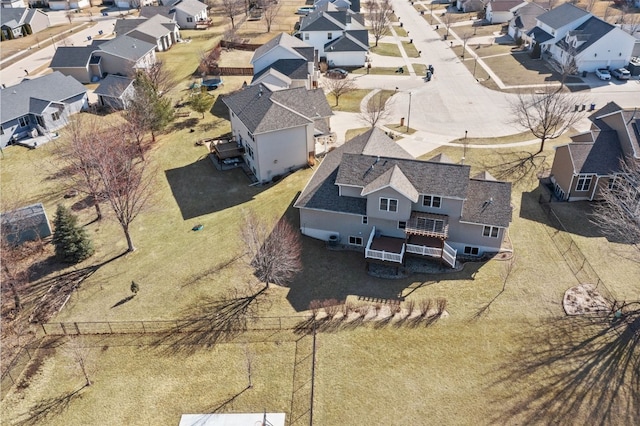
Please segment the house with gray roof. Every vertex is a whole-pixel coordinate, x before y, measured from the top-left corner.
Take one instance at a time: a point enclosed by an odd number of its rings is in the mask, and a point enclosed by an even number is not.
[[[156,63],[155,45],[126,35],[122,35],[108,41],[96,40],[89,46],[64,46],[58,47],[51,61],[50,68],[54,70],[73,77],[82,83],[96,82],[108,74],[113,74],[127,76],[133,76],[138,69],[147,69]]]
[[[126,109],[130,100],[133,99],[135,92],[133,78],[115,75],[108,75],[101,81],[99,86],[94,90],[94,94],[98,96],[98,105],[109,109],[118,110]]]
[[[32,79],[26,79],[16,85],[0,89],[0,114],[1,118],[0,127],[0,147],[5,147],[11,143],[41,135],[46,135],[66,125],[69,116],[87,108],[87,91],[85,87],[72,77],[66,76],[59,72],[56,72]]]
[[[592,200],[599,200],[601,189],[614,184],[615,180],[622,172],[621,161],[633,161],[640,162],[640,112],[637,108],[631,109],[623,109],[612,101],[589,117],[593,124],[589,131],[572,136],[570,143],[555,147],[555,154],[550,176],[556,198],[563,201]]]
[[[0,8],[4,9],[7,8],[24,8],[25,6],[25,1],[23,0],[1,0],[0,3]]]
[[[505,23],[513,18],[515,11],[527,4],[524,0],[491,0],[486,2],[485,11],[486,19],[490,24]]]
[[[274,91],[261,84],[247,86],[241,90],[223,97],[223,101],[229,110],[233,138],[244,152],[243,159],[259,182],[266,182],[297,169],[315,163],[315,145],[324,138],[331,136],[330,118],[333,114],[324,94],[323,90],[299,87]]]
[[[329,66],[360,67],[364,66],[369,48],[368,33],[361,15],[350,10],[339,10],[331,3],[323,3],[314,11],[306,16],[300,18],[299,27],[296,36],[306,43],[312,46],[317,50],[319,60],[328,62]]]
[[[5,8],[4,5],[0,17],[0,28],[4,39],[13,39],[26,36],[30,34],[39,32],[49,27],[50,23],[48,15],[41,10],[21,7]]]
[[[527,33],[531,44],[531,57],[542,57],[564,70],[570,70],[575,73],[586,72],[593,72],[598,68],[618,68],[626,66],[630,61],[635,43],[635,38],[619,28],[569,3],[565,3],[537,17],[536,26]]]
[[[203,29],[211,25],[211,21],[208,17],[207,12],[207,5],[197,0],[163,0],[161,5],[169,8],[168,14],[174,14],[175,20],[181,29]]]
[[[316,51],[314,47],[286,33],[281,33],[257,49],[251,60],[254,76],[251,84],[263,84],[273,90],[296,87],[317,88],[320,74],[317,65]]]
[[[435,157],[429,161],[416,160],[381,130],[374,128],[354,138],[327,154],[294,204],[299,209],[301,232],[305,235],[335,244],[362,250],[367,262],[380,262],[392,265],[404,264],[407,256],[413,255],[440,259],[446,264],[454,268],[458,254],[476,256],[499,251],[512,217],[510,183],[497,181],[486,172],[470,178],[470,166],[451,163],[445,156]]]
[[[524,42],[527,37],[526,34],[536,26],[538,16],[539,16],[547,11],[542,5],[534,2],[528,2],[523,6],[514,11],[513,19],[509,20],[508,33],[514,40],[522,39]]]
[[[180,39],[180,36],[178,24],[170,18],[158,14],[149,18],[125,19],[118,19],[115,24],[114,31],[117,36],[124,35],[156,45],[156,51],[166,51],[175,43]]]

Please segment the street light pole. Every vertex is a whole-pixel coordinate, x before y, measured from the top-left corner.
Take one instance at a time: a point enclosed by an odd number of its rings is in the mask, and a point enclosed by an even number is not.
[[[411,98],[412,94],[413,93],[409,92],[409,105],[408,109],[407,122],[406,130],[408,133],[409,129],[410,120],[411,106]]]
[[[465,130],[465,135],[463,143],[463,154],[461,164],[464,165],[465,160],[466,156],[467,146],[467,136],[468,132],[469,131]]]

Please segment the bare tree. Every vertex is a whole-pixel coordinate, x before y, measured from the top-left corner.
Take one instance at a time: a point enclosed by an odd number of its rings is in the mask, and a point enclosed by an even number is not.
[[[600,194],[603,199],[601,203],[595,204],[594,211],[592,215],[592,222],[602,229],[606,233],[612,235],[625,242],[634,245],[636,249],[640,251],[640,162],[632,157],[621,161],[620,166],[621,171],[610,185],[600,187]]]
[[[245,0],[220,0],[220,5],[222,12],[222,14],[230,19],[232,28],[236,29],[235,28],[235,16],[241,13],[245,8]]]
[[[450,33],[450,29],[451,25],[453,22],[453,15],[450,10],[446,9],[443,19],[445,26],[446,30],[446,34],[445,37],[448,37]]]
[[[583,115],[577,107],[583,100],[575,95],[562,93],[561,88],[548,86],[540,92],[532,92],[528,94],[518,94],[515,100],[510,103],[515,123],[530,130],[535,137],[541,140],[539,149],[533,156],[540,154],[544,149],[545,141],[557,138],[579,121]]]
[[[79,367],[84,378],[86,387],[91,386],[92,382],[90,378],[90,370],[89,366],[90,360],[90,348],[84,343],[82,339],[76,336],[70,337],[70,339],[65,349],[70,359]]]
[[[365,16],[368,21],[371,28],[370,32],[373,36],[375,40],[375,46],[378,46],[379,40],[390,32],[391,16],[393,13],[393,9],[390,0],[368,0],[365,4],[366,13]]]
[[[465,32],[461,37],[463,41],[463,45],[461,57],[464,61],[466,51],[466,47],[468,40],[472,37],[472,33],[470,32]]]
[[[65,128],[70,143],[62,145],[60,156],[62,162],[69,170],[68,178],[71,187],[77,191],[86,195],[94,206],[96,213],[96,220],[102,220],[102,214],[100,205],[102,188],[96,167],[98,159],[96,155],[99,151],[96,146],[100,144],[100,136],[103,130],[97,117],[78,113]]]
[[[175,87],[176,83],[172,75],[164,65],[163,61],[158,60],[154,64],[147,68],[140,70],[146,77],[150,88],[160,97],[164,96],[171,88]]]
[[[174,119],[174,112],[171,100],[167,97],[163,97],[163,93],[160,89],[159,80],[154,80],[152,75],[140,71],[136,76],[134,83],[135,93],[128,102],[128,106],[125,112],[124,116],[130,125],[128,131],[136,136],[136,142],[138,146],[139,155],[144,156],[145,149],[142,144],[143,140],[139,137],[149,132],[151,133],[151,142],[155,142],[155,137],[157,133],[165,129],[168,124]]]
[[[301,241],[299,232],[284,218],[279,219],[276,223],[260,220],[255,213],[251,212],[246,215],[241,231],[241,237],[247,253],[249,265],[254,269],[255,276],[268,287],[270,283],[283,286],[287,284],[296,274],[302,270],[301,255]]]
[[[115,215],[125,235],[128,247],[127,251],[131,252],[135,250],[130,233],[130,225],[144,208],[150,200],[153,188],[152,181],[152,174],[147,172],[147,162],[140,160],[137,150],[128,140],[126,133],[120,127],[113,127],[109,133],[104,135],[99,152],[99,160],[96,165],[97,172],[106,198]]]
[[[586,3],[584,7],[586,11],[591,12],[597,1],[598,0],[586,0]]]
[[[382,91],[376,93],[369,99],[365,108],[360,114],[360,119],[372,128],[376,126],[380,121],[388,118],[391,112],[389,108],[391,101]]]
[[[274,21],[279,14],[281,7],[281,2],[275,2],[271,0],[262,0],[260,4],[263,10],[263,15],[267,28],[268,33],[271,31],[272,25]]]
[[[336,107],[339,103],[339,98],[343,95],[356,90],[356,86],[352,79],[347,78],[341,79],[335,79],[327,78],[325,81],[325,86],[329,94],[334,96],[336,100]]]

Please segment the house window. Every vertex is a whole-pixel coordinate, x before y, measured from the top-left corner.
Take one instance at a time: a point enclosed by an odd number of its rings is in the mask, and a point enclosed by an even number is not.
[[[24,116],[19,118],[19,127],[27,127],[29,122],[28,117],[29,116]]]
[[[417,227],[426,231],[442,233],[444,229],[444,220],[439,220],[427,218],[417,218]]]
[[[427,207],[440,208],[441,206],[441,198],[442,197],[425,195],[423,198],[423,206]]]
[[[304,33],[304,40],[309,40],[309,33]]]
[[[0,135],[4,135],[4,129],[1,125],[0,128]]]
[[[366,224],[364,225],[368,224],[368,217],[366,216],[362,216],[362,224]]]
[[[362,246],[363,244],[363,242],[362,237],[354,236],[349,236],[349,244],[352,245]]]
[[[588,191],[591,184],[592,178],[591,176],[580,176],[579,175],[578,180],[576,187],[576,191]]]
[[[327,34],[327,38],[328,40],[332,40],[332,33],[330,32],[328,33]]]
[[[406,227],[406,221],[399,221],[398,224],[398,229],[405,229]]]
[[[383,211],[396,212],[397,210],[397,206],[398,200],[394,199],[387,198],[381,197],[380,200],[380,210]]]
[[[51,117],[53,121],[56,121],[60,119],[60,114],[59,112],[55,112],[51,114]]]
[[[193,21],[193,17],[188,17],[186,18],[187,22],[192,23]]]
[[[478,255],[479,251],[478,247],[465,246],[464,249],[464,254],[467,255]]]
[[[497,238],[499,233],[499,229],[498,227],[488,226],[484,226],[483,231],[483,236],[486,237]]]

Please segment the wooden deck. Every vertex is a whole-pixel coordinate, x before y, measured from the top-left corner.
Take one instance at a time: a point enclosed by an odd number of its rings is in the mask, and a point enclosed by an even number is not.
[[[381,251],[393,253],[401,253],[404,243],[403,239],[384,236],[380,236],[373,239],[370,249],[377,251]]]
[[[433,237],[421,235],[416,235],[412,234],[408,236],[407,243],[410,244],[438,248],[442,248],[443,244],[441,239]]]

